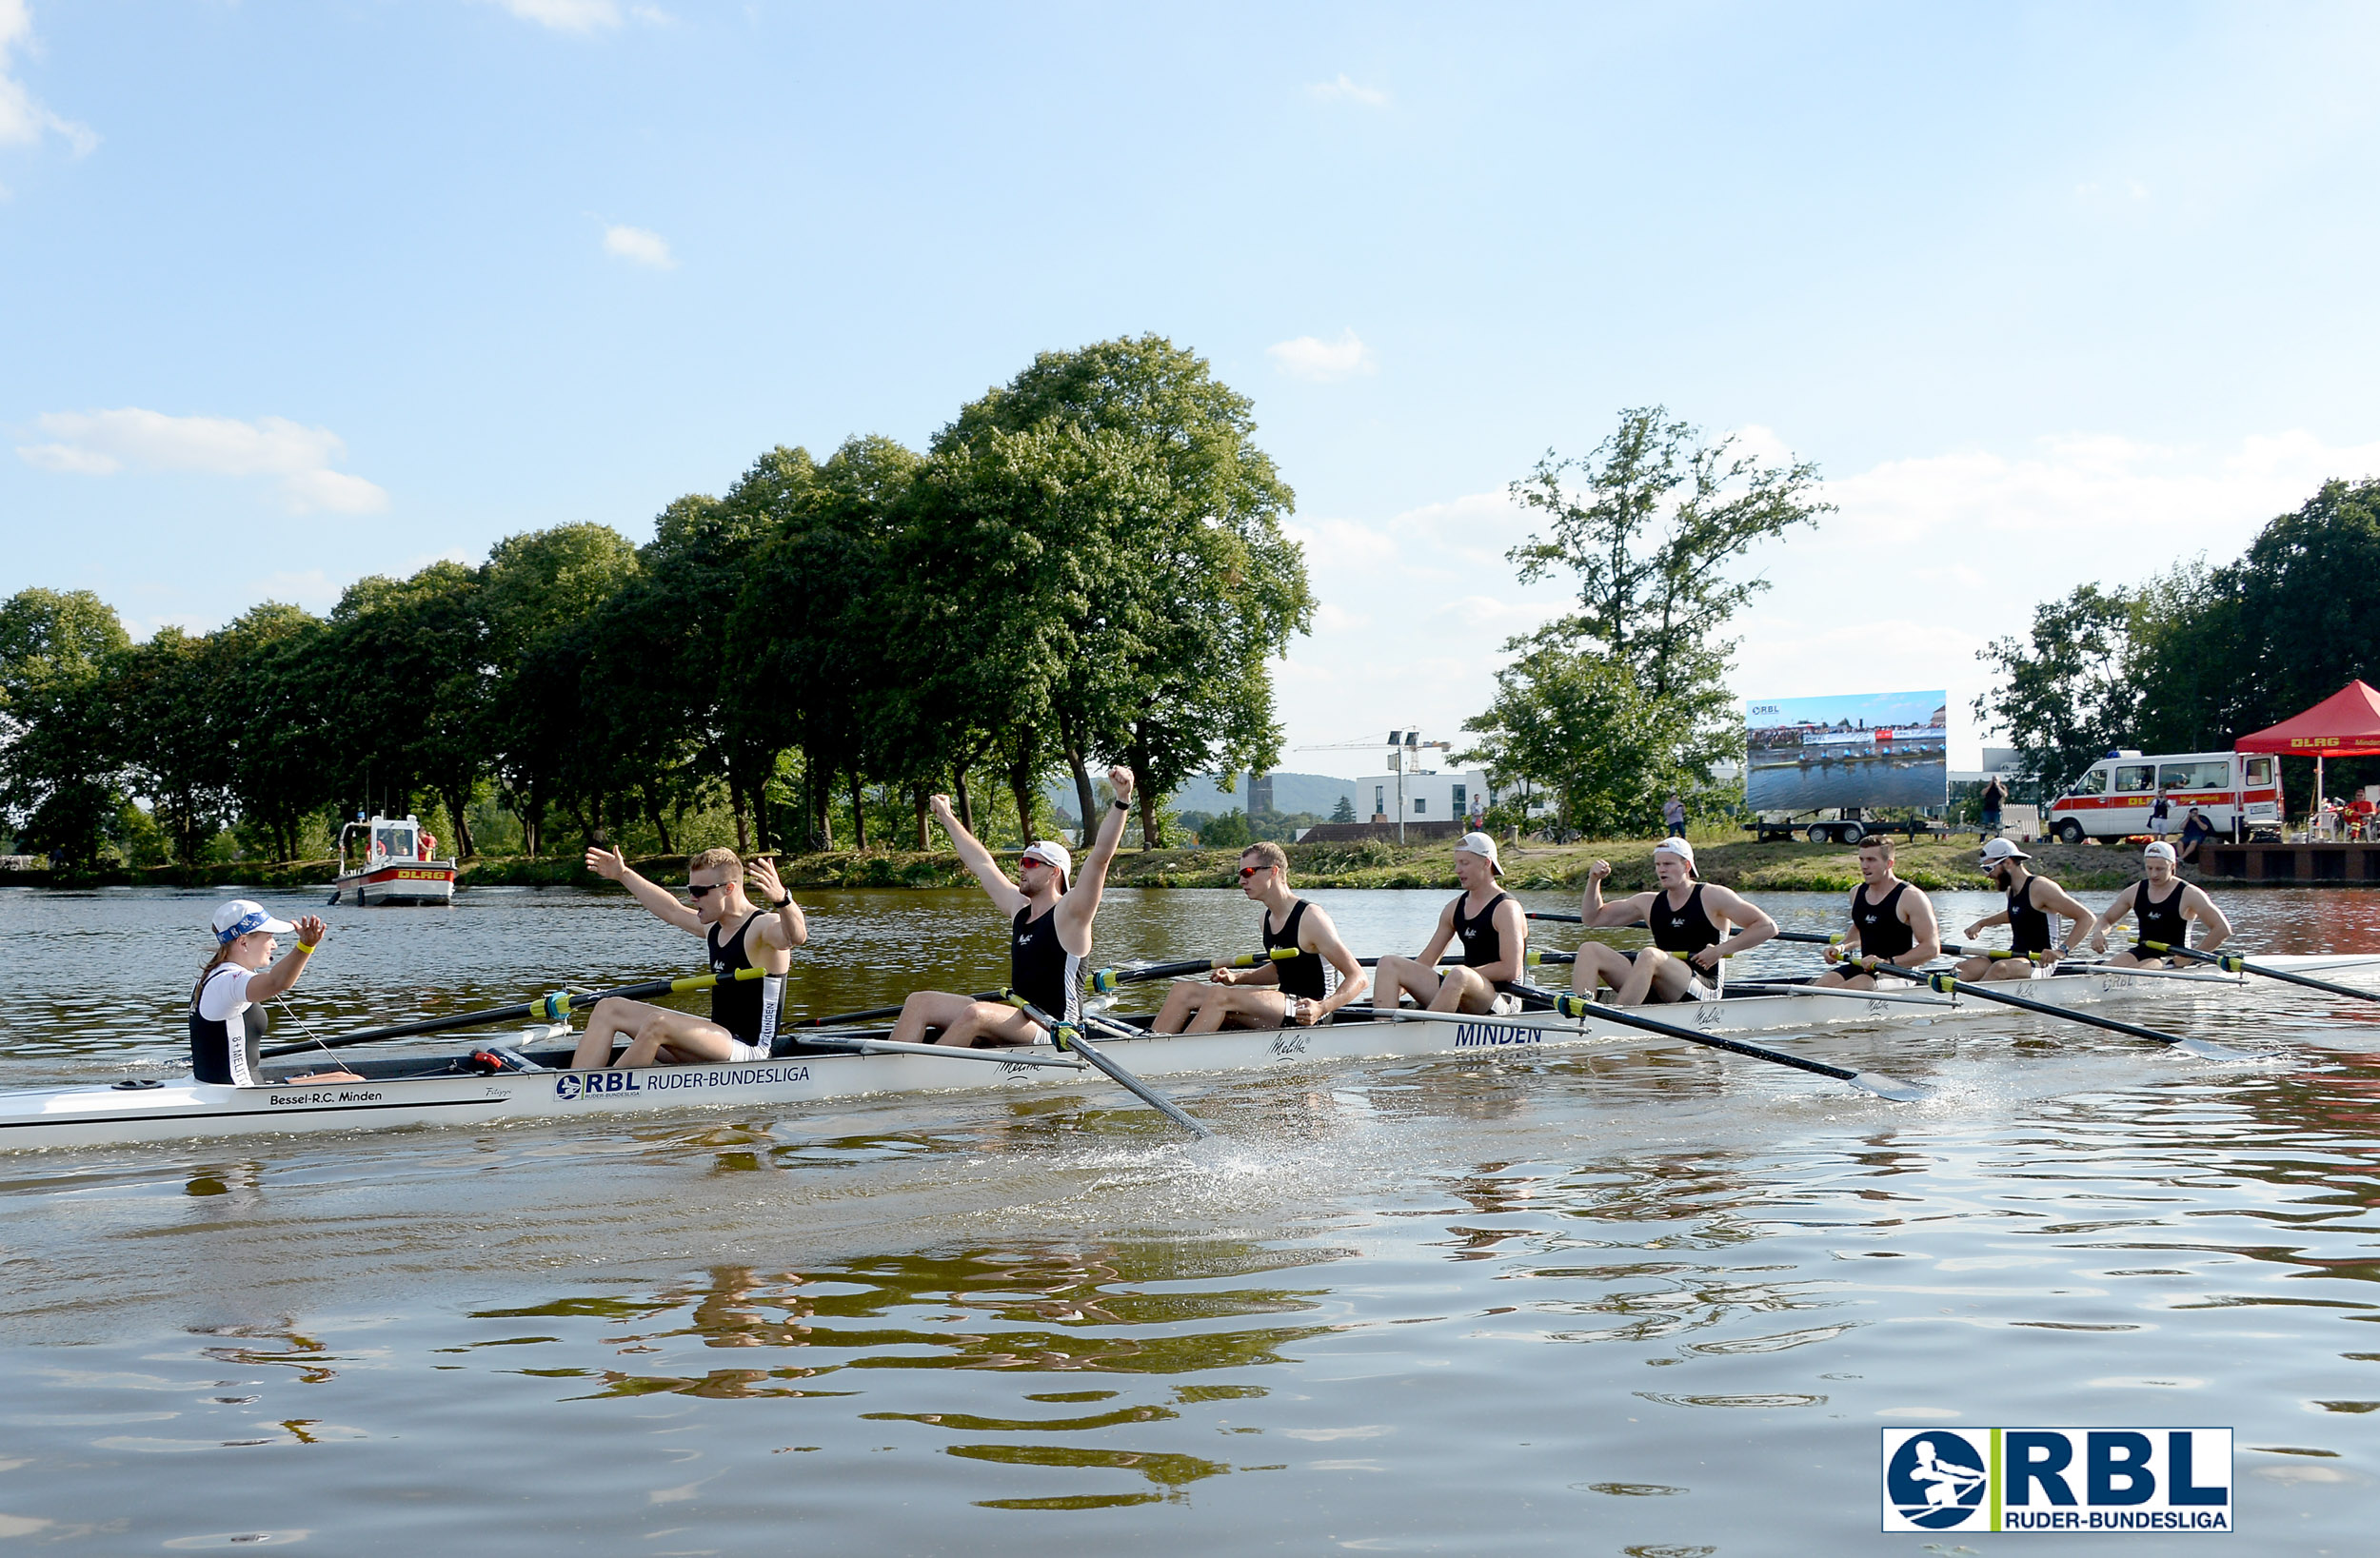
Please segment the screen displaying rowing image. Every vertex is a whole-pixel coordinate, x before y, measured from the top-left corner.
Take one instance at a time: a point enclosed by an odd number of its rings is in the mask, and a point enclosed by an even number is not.
[[[1943,805],[1947,798],[1947,694],[1937,690],[1748,700],[1747,705],[1747,805],[1756,812],[1803,812],[1833,808],[1930,807]]]

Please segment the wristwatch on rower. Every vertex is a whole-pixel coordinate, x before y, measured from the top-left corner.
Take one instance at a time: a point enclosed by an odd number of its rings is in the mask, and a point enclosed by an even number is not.
[[[772,909],[780,913],[795,901],[788,891],[784,897],[772,904]]]

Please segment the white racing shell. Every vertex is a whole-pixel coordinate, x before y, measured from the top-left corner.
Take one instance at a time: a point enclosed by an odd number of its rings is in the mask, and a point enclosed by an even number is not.
[[[241,1088],[184,1080],[0,1092],[0,1151],[434,1125],[442,1126],[759,1105],[774,1107],[889,1094],[1111,1086],[1086,1068],[920,1055],[810,1051],[764,1060],[590,1071],[537,1069],[468,1075],[452,1070],[448,1052],[357,1059],[355,1051],[277,1065],[273,1075],[297,1075],[336,1060],[366,1070],[366,1080]],[[1242,1073],[1317,1062],[1438,1055],[1532,1054],[1557,1047],[1623,1040],[1639,1047],[1668,1041],[1593,1016],[1574,1020],[1542,1013],[1458,1021],[1365,1018],[1281,1030],[1225,1030],[1212,1035],[1093,1036],[1101,1048],[1142,1078]],[[2004,1015],[2004,1006],[1908,987],[1873,993],[1751,995],[1635,1009],[1643,1016],[1712,1035],[1740,1035]],[[2092,971],[2054,974],[1998,988],[2063,1007],[2138,1003],[2237,991],[2248,978],[2212,972]],[[2380,956],[2262,956],[2257,962],[2293,972],[2372,967]],[[512,1036],[525,1049],[563,1039],[567,1030],[541,1027]],[[1044,1062],[1060,1057],[1042,1045],[1024,1053]]]

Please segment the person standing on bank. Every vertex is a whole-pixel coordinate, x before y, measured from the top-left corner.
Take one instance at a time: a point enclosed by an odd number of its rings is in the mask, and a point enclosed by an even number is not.
[[[1319,906],[1290,894],[1286,883],[1287,858],[1279,844],[1259,840],[1240,854],[1239,867],[1240,890],[1266,910],[1259,927],[1265,951],[1296,947],[1298,956],[1243,970],[1216,968],[1207,981],[1176,980],[1150,1030],[1157,1034],[1212,1033],[1222,1027],[1275,1029],[1326,1022],[1333,1012],[1362,994],[1369,979],[1354,954],[1342,943],[1329,916]],[[1336,990],[1326,989],[1326,964],[1339,974]]]
[[[1957,964],[1956,977],[1970,981],[2031,978],[2036,966],[2049,967],[2081,936],[2093,917],[2090,911],[2051,878],[2032,873],[2024,862],[2030,858],[2011,839],[1993,838],[1981,852],[1982,870],[2005,892],[2005,909],[1971,923],[1964,935],[1971,939],[1992,925],[2007,924],[2011,930],[2013,951],[2020,956],[2001,958],[1973,956]],[[2069,921],[2069,938],[2061,943],[2052,940],[2050,915],[2055,914]]]
[[[772,1053],[774,1014],[761,985],[788,972],[791,951],[806,942],[806,917],[784,889],[773,861],[762,857],[750,862],[750,877],[766,900],[766,910],[755,905],[745,895],[746,866],[732,849],[709,848],[688,858],[688,893],[694,901],[690,908],[625,865],[622,853],[590,846],[585,856],[587,870],[622,884],[656,917],[705,939],[709,971],[722,978],[711,990],[711,1017],[616,996],[597,1002],[570,1062],[572,1068],[638,1067],[663,1063],[720,1063],[764,1059]],[[755,966],[764,970],[764,981],[732,980],[736,971]],[[615,1061],[611,1053],[615,1038],[625,1035],[627,1044]]]
[[[266,1086],[258,1047],[264,1028],[262,1004],[284,994],[295,984],[327,931],[323,919],[309,915],[293,923],[273,917],[253,900],[233,899],[221,906],[210,922],[219,943],[193,989],[188,1018],[193,1074],[198,1082],[241,1087]],[[290,1080],[362,1080],[353,1074],[339,1070]],[[296,932],[297,943],[275,962],[278,933]]]
[[[2147,952],[2139,943],[2153,941],[2168,947],[2189,946],[2191,922],[2195,921],[2209,933],[2199,951],[2213,951],[2229,937],[2232,927],[2204,889],[2177,878],[2177,855],[2171,844],[2159,839],[2143,848],[2144,880],[2128,886],[2094,918],[2088,936],[2094,951],[2106,952],[2107,935],[2128,914],[2136,917],[2139,937],[2134,946],[2108,959],[2111,966],[2160,968],[2180,965],[2188,960]]]
[[[1683,837],[1671,837],[1655,845],[1653,861],[1659,887],[1606,905],[1601,889],[1612,869],[1607,859],[1593,862],[1581,901],[1581,921],[1587,929],[1646,924],[1654,944],[1630,954],[1598,942],[1583,942],[1578,949],[1573,971],[1573,992],[1591,997],[1599,983],[1612,986],[1620,1006],[1703,998],[1713,992],[1723,958],[1771,940],[1779,930],[1773,917],[1731,889],[1696,880],[1693,848]]]
[[[1852,894],[1850,907],[1851,930],[1841,942],[1825,948],[1825,959],[1835,966],[1814,982],[1820,987],[1872,990],[1877,985],[1873,970],[1880,960],[1914,970],[1940,956],[1940,937],[1935,914],[1927,895],[1894,874],[1894,845],[1888,836],[1871,835],[1859,841],[1857,858],[1863,881]]]
[[[1979,842],[1985,842],[2000,834],[2002,826],[2002,815],[2008,791],[1996,773],[1989,777],[1980,799]]]
[[[1107,775],[1116,799],[1099,824],[1081,884],[1070,884],[1072,856],[1061,843],[1039,840],[1021,852],[1015,881],[1002,873],[990,852],[957,819],[947,795],[930,797],[930,808],[962,859],[1003,916],[1011,919],[1009,989],[1061,1024],[1076,1021],[1081,1016],[1082,969],[1093,949],[1094,922],[1103,894],[1104,878],[1124,832],[1136,778],[1130,769],[1117,765]],[[1034,1044],[1045,1038],[1043,1029],[1016,1007],[946,992],[922,991],[908,996],[889,1037],[896,1043],[936,1042],[956,1047],[998,1047]]]
[[[1676,793],[1671,793],[1663,808],[1663,818],[1665,833],[1671,836],[1683,836],[1688,812],[1681,799]]]
[[[1481,1015],[1494,1012],[1502,984],[1522,978],[1528,923],[1519,904],[1496,886],[1502,870],[1494,839],[1482,831],[1464,834],[1455,846],[1454,863],[1464,893],[1446,906],[1426,947],[1418,957],[1384,956],[1377,964],[1373,1008],[1381,1012],[1394,1011],[1407,992],[1426,1010]],[[1451,943],[1460,940],[1464,962],[1439,972],[1438,961]]]

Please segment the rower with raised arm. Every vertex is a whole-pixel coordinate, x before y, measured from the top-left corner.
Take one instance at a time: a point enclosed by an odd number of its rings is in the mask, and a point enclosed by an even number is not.
[[[2031,858],[2013,840],[1997,837],[1981,851],[1982,869],[2005,894],[2005,909],[1973,921],[1963,934],[1971,939],[1991,926],[2005,924],[2011,928],[2012,950],[2019,956],[2003,958],[1971,956],[1956,966],[1956,977],[1967,981],[2032,978],[2035,967],[2050,967],[2080,937],[2093,917],[2090,911],[2051,878],[2032,872],[2025,862]],[[2069,921],[2069,935],[2063,942],[2053,942],[2050,927],[2052,913]]]
[[[201,1083],[244,1087],[271,1086],[263,1075],[258,1046],[264,1030],[263,1005],[294,986],[327,932],[324,920],[309,915],[292,923],[273,917],[254,900],[233,898],[218,908],[210,923],[218,943],[191,993],[188,1020],[193,1075]],[[337,1067],[288,1081],[363,1080],[356,1075]],[[276,961],[277,934],[294,931],[297,943]]]
[[[2232,932],[2227,917],[2200,887],[2178,878],[2176,852],[2171,844],[2157,839],[2143,849],[2144,880],[2128,886],[2094,918],[2089,933],[2090,945],[2098,952],[2106,951],[2107,936],[2128,914],[2135,917],[2139,936],[2134,946],[2108,959],[2112,966],[2173,967],[2188,960],[2147,951],[2143,944],[2152,942],[2170,947],[2189,947],[2191,923],[2195,920],[2210,933],[2198,950],[2211,952],[2221,945]]]
[[[1874,969],[1884,960],[1913,970],[1940,956],[1940,935],[1934,912],[1927,894],[1895,875],[1894,845],[1889,836],[1872,834],[1861,840],[1856,854],[1863,884],[1852,893],[1850,907],[1851,929],[1841,941],[1825,949],[1826,961],[1837,965],[1813,982],[1819,987],[1871,990],[1877,986]]]
[[[1580,944],[1573,971],[1573,992],[1591,996],[1599,984],[1611,985],[1621,1006],[1708,998],[1716,993],[1715,977],[1724,958],[1766,942],[1777,934],[1778,926],[1767,913],[1727,887],[1696,880],[1693,847],[1683,837],[1671,837],[1655,845],[1653,862],[1660,887],[1606,905],[1600,889],[1613,869],[1607,859],[1593,862],[1581,901],[1581,921],[1588,928],[1647,924],[1654,945],[1629,953],[1595,941]]]
[[[1378,961],[1372,1007],[1381,1013],[1396,1010],[1408,992],[1419,1005],[1431,1011],[1485,1014],[1496,1011],[1502,985],[1522,978],[1528,924],[1519,904],[1497,887],[1501,869],[1495,840],[1482,831],[1465,834],[1455,846],[1454,863],[1464,893],[1442,909],[1430,940],[1418,957],[1384,956]],[[1438,959],[1457,939],[1463,945],[1463,963],[1439,972]]]
[[[687,893],[694,899],[691,908],[628,867],[620,852],[592,846],[585,853],[587,870],[622,884],[654,917],[705,939],[710,972],[721,979],[712,989],[710,1018],[624,997],[598,1001],[570,1063],[574,1069],[647,1066],[659,1063],[718,1063],[766,1059],[773,1050],[774,991],[734,976],[738,971],[757,966],[769,980],[782,978],[790,966],[790,953],[807,940],[806,918],[783,885],[773,860],[756,857],[749,864],[750,880],[760,888],[766,908],[756,906],[745,894],[746,865],[732,849],[712,847],[689,858]],[[616,1061],[611,1055],[615,1038],[627,1041]]]
[[[1239,863],[1240,890],[1265,908],[1259,930],[1265,951],[1295,947],[1297,956],[1245,970],[1216,968],[1207,981],[1176,980],[1151,1028],[1158,1034],[1212,1033],[1222,1027],[1274,1029],[1318,1023],[1363,993],[1369,979],[1354,954],[1342,943],[1329,916],[1318,905],[1289,893],[1286,856],[1279,844],[1265,839],[1241,852]],[[1326,965],[1339,975],[1336,989],[1327,988]]]
[[[1093,945],[1094,924],[1108,870],[1124,830],[1135,780],[1131,770],[1118,765],[1108,772],[1115,801],[1101,820],[1079,883],[1070,883],[1072,858],[1064,845],[1046,839],[1030,844],[1021,855],[1015,881],[1002,872],[990,853],[956,818],[947,796],[933,796],[928,803],[962,861],[1011,925],[1009,986],[1013,993],[1061,1023],[1074,1022],[1081,1015],[1082,971]],[[922,991],[908,996],[889,1038],[896,1043],[936,1042],[956,1047],[997,1047],[1034,1044],[1045,1037],[1042,1028],[1016,1007],[944,992]]]

